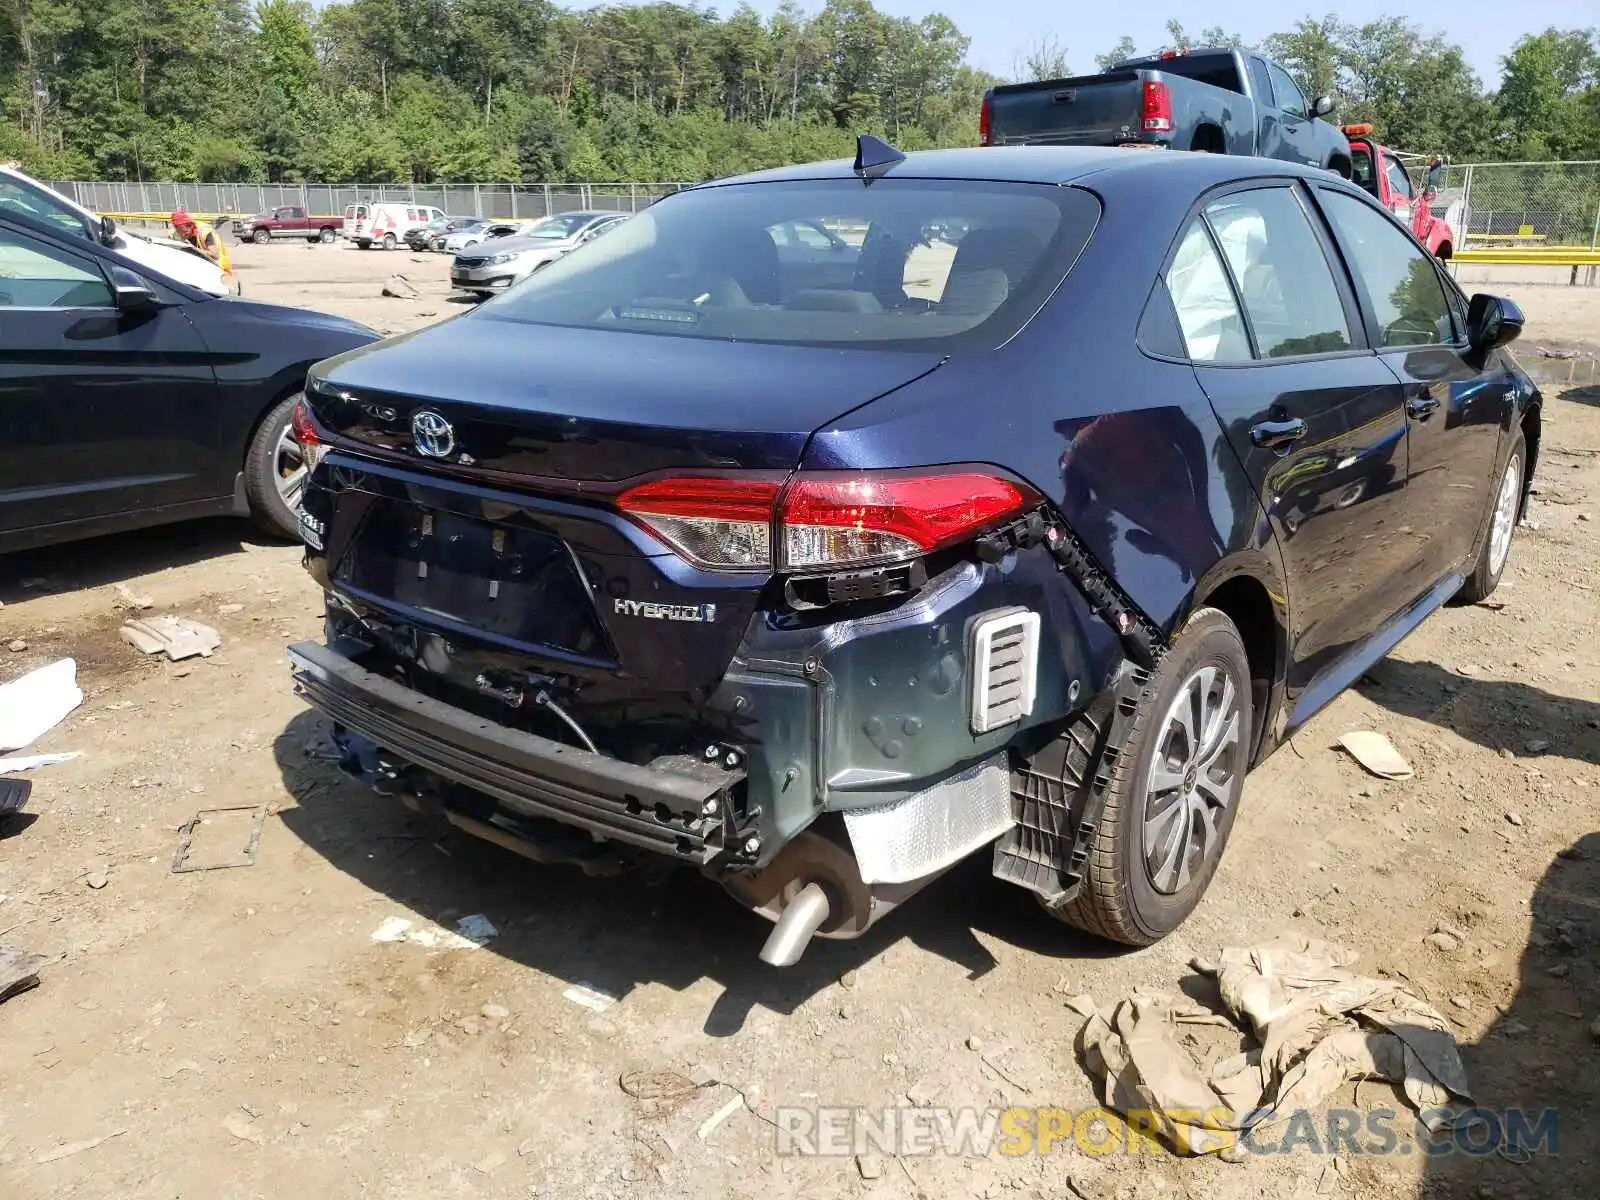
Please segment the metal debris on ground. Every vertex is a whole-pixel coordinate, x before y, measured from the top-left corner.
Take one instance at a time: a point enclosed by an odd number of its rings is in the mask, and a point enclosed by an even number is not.
[[[255,864],[266,813],[265,805],[220,807],[200,810],[180,828],[178,844],[171,867],[172,873],[181,873],[251,866]],[[248,827],[243,838],[218,857],[191,856],[196,833],[204,826],[210,825],[223,814],[247,814]],[[233,820],[222,824],[237,824]]]
[[[498,936],[499,930],[484,914],[479,913],[462,917],[457,923],[457,932],[463,937],[479,945],[486,943]]]
[[[13,945],[0,945],[0,1003],[39,985],[39,970],[51,961],[48,957],[31,953]]]
[[[415,300],[420,298],[420,293],[409,281],[405,275],[396,273],[383,287],[381,293],[385,297],[407,300]]]
[[[1215,977],[1229,1016],[1259,1043],[1259,1049],[1226,1056],[1206,1070],[1177,1038],[1183,1024],[1213,1023],[1218,1015],[1183,998],[1140,992],[1103,1015],[1086,995],[1068,1003],[1087,1018],[1076,1045],[1085,1067],[1099,1084],[1106,1107],[1156,1123],[1149,1131],[1181,1154],[1239,1154],[1238,1132],[1283,1124],[1297,1111],[1312,1108],[1350,1079],[1379,1079],[1397,1083],[1433,1132],[1450,1126],[1452,1103],[1472,1101],[1454,1036],[1442,1015],[1399,983],[1353,974],[1354,953],[1318,940],[1284,939],[1249,947],[1224,949],[1217,964],[1195,962],[1196,971]],[[1236,1114],[1234,1123],[1216,1120],[1219,1111]],[[1180,1119],[1186,1110],[1196,1114],[1193,1124]]]
[[[66,658],[37,669],[0,686],[0,752],[21,749],[28,746],[63,720],[83,702],[83,694],[76,681],[76,660]]]
[[[1342,736],[1339,743],[1362,766],[1372,774],[1381,778],[1398,780],[1412,778],[1414,771],[1385,735],[1370,731],[1353,731]]]
[[[164,615],[129,620],[121,627],[120,635],[123,640],[148,655],[165,653],[172,662],[196,656],[208,657],[222,644],[221,636],[213,628],[185,618]]]
[[[26,780],[0,778],[0,823],[4,822],[7,817],[21,811],[31,791],[32,783]]]

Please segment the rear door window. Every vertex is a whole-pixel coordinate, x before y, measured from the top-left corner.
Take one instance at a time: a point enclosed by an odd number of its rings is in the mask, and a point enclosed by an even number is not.
[[[1248,334],[1229,277],[1203,220],[1194,218],[1185,231],[1164,277],[1189,358],[1202,362],[1246,362],[1252,358]]]
[[[1275,106],[1269,72],[1264,61],[1252,55],[1248,60],[1252,86],[1255,93],[1255,99],[1261,103],[1270,106]]]
[[[1020,328],[1060,282],[1095,228],[1100,203],[1084,189],[1023,184],[887,178],[865,188],[855,179],[791,181],[706,187],[671,196],[617,226],[589,252],[562,259],[474,312],[474,318],[716,339],[899,349],[993,347]]]
[[[1226,259],[1254,335],[1257,356],[1266,359],[1342,351],[1352,348],[1352,333],[1340,292],[1321,242],[1299,200],[1289,187],[1272,187],[1233,193],[1207,206],[1205,213]]]
[[[1322,204],[1345,249],[1358,288],[1372,313],[1380,346],[1395,347],[1445,343],[1455,341],[1454,320],[1433,260],[1389,215],[1354,196],[1333,190],[1319,189]]]

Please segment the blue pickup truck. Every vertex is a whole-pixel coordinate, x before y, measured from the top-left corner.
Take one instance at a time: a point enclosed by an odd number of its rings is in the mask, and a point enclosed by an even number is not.
[[[1349,142],[1339,128],[1319,118],[1333,112],[1332,98],[1320,96],[1308,101],[1283,67],[1254,53],[1228,48],[1173,51],[1127,60],[1097,75],[993,87],[984,95],[980,132],[983,145],[1039,144],[1081,146],[1137,145],[1235,155],[1255,155],[1325,168],[1350,178],[1352,157]]]

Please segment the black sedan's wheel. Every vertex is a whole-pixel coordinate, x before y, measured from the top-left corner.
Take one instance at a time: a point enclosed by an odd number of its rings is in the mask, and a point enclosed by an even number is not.
[[[294,436],[291,423],[292,410],[301,397],[298,393],[283,400],[271,410],[258,428],[250,444],[244,465],[245,487],[252,520],[264,532],[272,536],[292,539],[298,537],[298,504],[309,472],[302,449]]]
[[[1496,590],[1509,560],[1509,553],[1523,498],[1525,466],[1527,457],[1525,441],[1520,432],[1516,437],[1498,484],[1479,556],[1473,570],[1458,593],[1458,599],[1467,603],[1475,603],[1485,599]]]
[[[1149,945],[1177,928],[1197,905],[1214,875],[1233,825],[1248,765],[1253,724],[1248,660],[1238,632],[1225,613],[1205,607],[1196,612],[1162,660],[1143,697],[1113,771],[1099,828],[1078,898],[1054,912],[1061,919],[1094,934],[1131,945]]]
[[[257,228],[253,234],[253,241],[259,245],[265,245],[270,243],[272,239],[272,235],[269,230]]]

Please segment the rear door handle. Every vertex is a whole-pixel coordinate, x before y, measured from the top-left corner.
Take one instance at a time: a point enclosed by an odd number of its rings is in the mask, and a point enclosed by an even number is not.
[[[1306,421],[1296,418],[1285,420],[1271,420],[1258,423],[1252,426],[1250,430],[1251,439],[1254,445],[1261,448],[1276,449],[1284,448],[1304,437],[1307,431]]]
[[[1429,392],[1423,392],[1412,397],[1407,404],[1407,411],[1409,415],[1419,420],[1427,420],[1440,406],[1441,401]]]

